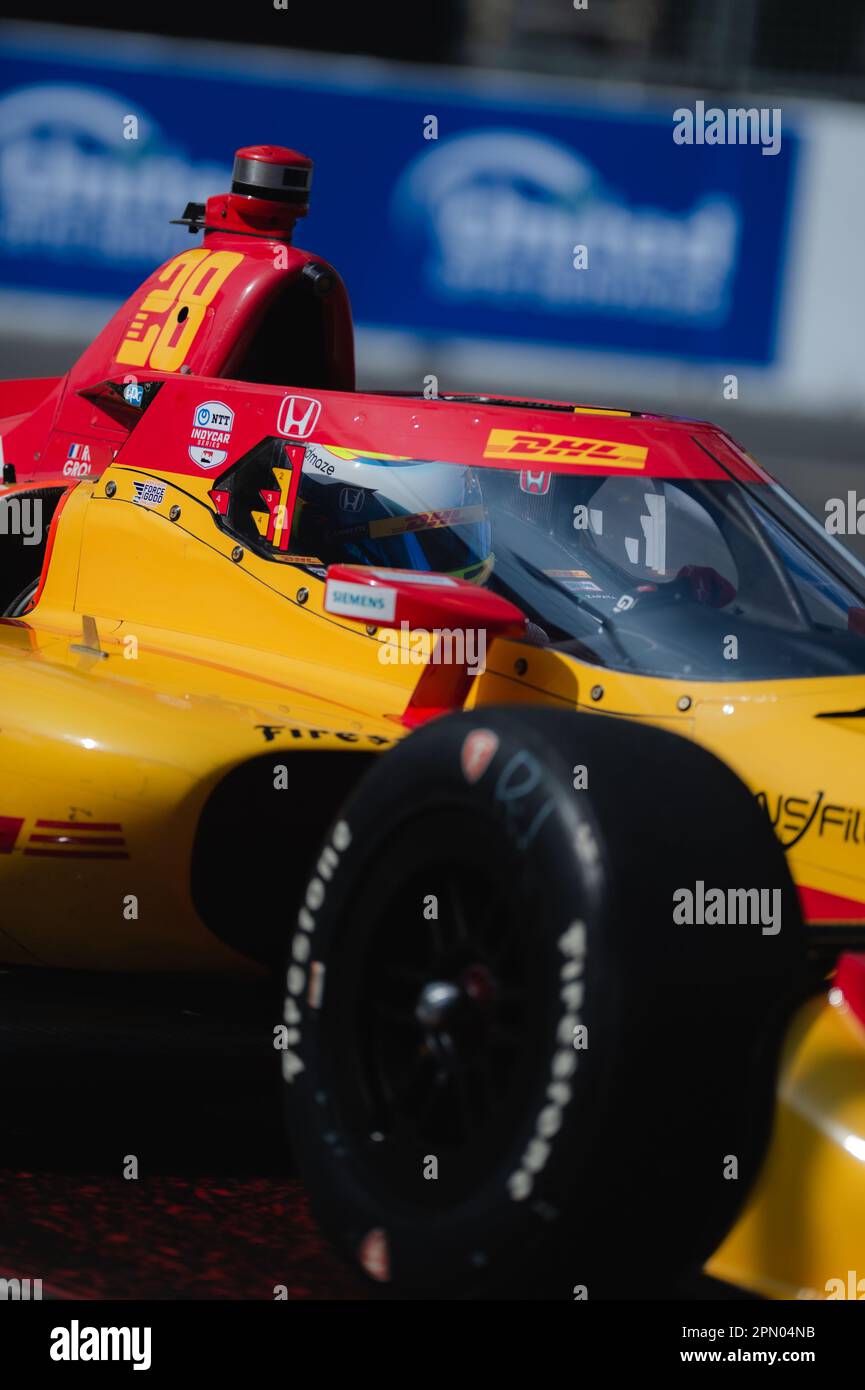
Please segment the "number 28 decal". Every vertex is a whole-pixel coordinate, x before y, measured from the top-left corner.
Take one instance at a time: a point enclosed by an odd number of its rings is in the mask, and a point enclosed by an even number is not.
[[[232,272],[243,259],[242,253],[233,252],[211,252],[203,248],[195,248],[179,255],[167,264],[159,274],[158,281],[165,285],[149,292],[133,316],[117,355],[116,362],[163,371],[175,371],[181,366],[202,323],[207,307]]]

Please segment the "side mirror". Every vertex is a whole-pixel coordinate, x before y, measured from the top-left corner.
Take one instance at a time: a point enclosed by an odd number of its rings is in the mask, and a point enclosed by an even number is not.
[[[468,659],[481,653],[481,671],[488,644],[497,637],[524,637],[528,621],[521,609],[495,593],[464,580],[437,573],[336,564],[327,569],[324,608],[329,614],[368,626],[395,628],[401,633],[424,631],[431,639],[430,655],[401,720],[410,727],[463,707],[478,667]],[[474,642],[466,640],[471,632]]]

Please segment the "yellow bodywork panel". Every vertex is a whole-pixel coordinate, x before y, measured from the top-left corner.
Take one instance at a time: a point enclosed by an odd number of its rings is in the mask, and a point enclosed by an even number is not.
[[[4,744],[1,816],[7,821],[5,852],[0,857],[3,911],[0,960],[99,969],[253,969],[205,929],[190,900],[188,862],[198,820],[209,793],[233,767],[269,751],[276,761],[294,748],[382,749],[405,732],[397,720],[418,672],[379,663],[379,640],[321,614],[321,584],[305,606],[272,586],[272,567],[252,556],[244,567],[230,560],[231,542],[214,528],[212,546],[193,541],[182,525],[122,499],[123,478],[112,500],[86,483],[75,489],[65,505],[43,594],[27,621],[0,623],[0,723]],[[308,580],[293,567],[280,567],[277,576],[291,595]],[[94,619],[99,649],[88,649],[84,616]],[[126,916],[130,896],[142,905],[138,917]]]
[[[709,1274],[773,1299],[865,1298],[865,1203],[862,1198],[865,1175],[865,1030],[843,1002],[827,1003],[822,997],[802,1009],[788,1038],[781,1075],[773,1136],[767,1158],[743,1214],[706,1267]]]

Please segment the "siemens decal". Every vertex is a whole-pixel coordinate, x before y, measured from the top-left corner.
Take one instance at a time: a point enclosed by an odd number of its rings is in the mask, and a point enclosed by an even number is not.
[[[326,587],[325,609],[332,614],[354,617],[367,615],[383,623],[391,623],[395,618],[396,590],[389,588],[371,588],[365,585],[329,580]]]

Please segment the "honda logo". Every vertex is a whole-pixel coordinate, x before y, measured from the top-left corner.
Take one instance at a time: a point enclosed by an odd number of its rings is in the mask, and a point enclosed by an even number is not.
[[[355,513],[360,512],[364,506],[365,497],[363,489],[345,487],[341,489],[339,497],[339,505],[341,510]]]
[[[300,439],[307,438],[316,426],[321,410],[321,403],[316,399],[300,396],[288,396],[283,399],[280,407],[278,419],[278,430],[282,435]]]
[[[526,469],[520,472],[520,487],[522,492],[534,495],[545,495],[549,492],[551,481],[551,473]]]

